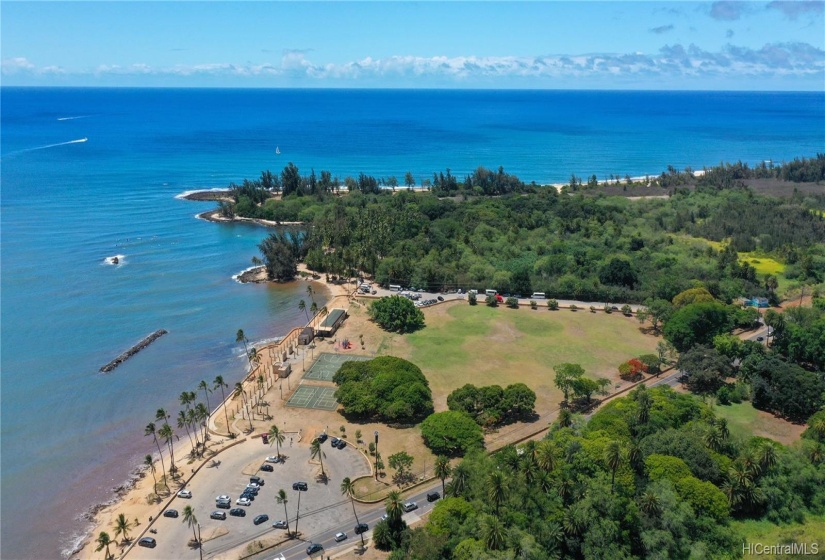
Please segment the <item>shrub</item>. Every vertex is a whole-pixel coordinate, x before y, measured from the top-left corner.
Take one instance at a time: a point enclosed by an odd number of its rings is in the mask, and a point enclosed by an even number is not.
[[[429,415],[420,425],[421,433],[425,443],[436,455],[456,456],[465,454],[470,449],[483,447],[483,436],[481,428],[468,413],[457,411],[446,411]]]
[[[507,307],[511,308],[516,309],[519,307],[519,303],[517,298],[511,296],[506,299],[506,303]]]
[[[576,304],[571,304],[570,306],[570,310],[574,312],[578,310],[578,306],[574,305]]]
[[[469,305],[473,306],[477,305],[477,295],[474,293],[469,293],[468,296],[468,301]]]
[[[532,300],[530,300],[530,306],[532,310],[537,310],[538,306],[537,302]]]
[[[558,310],[559,306],[558,302],[554,299],[551,299],[547,301],[547,306],[549,310]]]
[[[494,308],[498,306],[498,300],[496,296],[492,295],[488,295],[485,300],[486,305],[490,307],[494,307]]]
[[[731,405],[731,389],[726,385],[721,386],[716,393],[718,404],[723,405]]]
[[[660,360],[658,356],[653,354],[647,354],[639,356],[638,360],[644,365],[644,369],[645,373],[651,374],[655,374],[660,372],[660,368],[661,364]]]
[[[629,316],[632,315],[632,308],[627,304],[626,304],[622,306],[621,311],[625,316]]]
[[[385,330],[393,332],[406,333],[412,332],[424,327],[424,316],[422,311],[416,307],[412,301],[404,297],[398,296],[391,296],[382,298],[372,303],[369,308],[369,316]]]

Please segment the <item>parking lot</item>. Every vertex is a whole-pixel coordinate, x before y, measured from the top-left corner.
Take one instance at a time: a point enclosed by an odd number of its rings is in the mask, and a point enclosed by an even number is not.
[[[301,443],[294,442],[290,448],[289,438],[281,449],[285,462],[273,465],[273,473],[258,470],[268,456],[275,454],[275,449],[264,445],[257,438],[248,440],[218,457],[220,465],[202,469],[193,479],[188,487],[192,492],[192,499],[174,498],[169,507],[180,512],[177,518],[159,517],[152,526],[158,533],[145,535],[156,539],[158,545],[154,549],[134,547],[129,554],[130,558],[145,559],[197,557],[197,550],[189,548],[188,543],[193,537],[193,530],[183,521],[183,509],[188,505],[192,506],[199,524],[205,558],[226,557],[230,551],[254,539],[269,539],[285,534],[285,530],[272,528],[273,522],[285,519],[284,504],[277,504],[276,497],[280,489],[286,490],[288,502],[286,506],[289,517],[288,522],[294,531],[299,492],[292,490],[292,482],[303,481],[308,483],[307,492],[301,492],[299,530],[302,534],[311,534],[336,524],[341,517],[351,513],[350,503],[340,494],[340,483],[344,477],[354,478],[370,472],[366,459],[350,445],[341,450],[333,448],[327,443],[323,445],[325,469],[329,478],[326,483],[318,482],[314,476],[320,471],[319,465],[310,463],[309,436]],[[218,495],[230,495],[232,508],[237,508],[236,501],[248,483],[251,476],[260,476],[265,482],[251,505],[243,508],[247,512],[245,517],[230,516],[228,509],[217,509],[215,499]],[[228,515],[224,521],[209,518],[212,511],[223,511]],[[260,514],[267,514],[270,520],[259,525],[253,524],[253,519]]]

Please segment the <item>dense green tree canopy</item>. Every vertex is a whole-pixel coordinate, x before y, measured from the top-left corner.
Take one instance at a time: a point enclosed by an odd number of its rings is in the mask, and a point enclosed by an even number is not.
[[[382,298],[372,303],[369,308],[369,316],[384,329],[392,332],[407,333],[416,331],[424,327],[424,314],[410,299],[399,296],[391,296]]]
[[[468,450],[483,447],[483,436],[481,428],[468,413],[456,411],[446,411],[433,414],[426,418],[421,425],[421,431],[425,444],[437,455],[455,456],[465,454]]]
[[[521,382],[511,385],[504,389],[497,385],[482,387],[477,387],[471,384],[467,384],[460,388],[453,391],[447,398],[447,403],[450,410],[462,411],[467,413],[475,419],[480,425],[493,425],[516,420],[533,413],[535,404],[536,396],[535,392]]]
[[[427,379],[418,367],[404,359],[388,356],[383,356],[367,361],[350,361],[344,363],[333,377],[333,381],[339,387],[335,394],[336,399],[344,408],[344,413],[355,417],[374,418],[385,421],[407,423],[422,418],[433,411],[432,396]]]
[[[674,312],[665,325],[663,331],[665,337],[675,348],[681,352],[685,351],[698,344],[710,344],[715,336],[728,332],[732,326],[732,322],[728,308],[723,304],[716,302],[701,302],[688,304]]]

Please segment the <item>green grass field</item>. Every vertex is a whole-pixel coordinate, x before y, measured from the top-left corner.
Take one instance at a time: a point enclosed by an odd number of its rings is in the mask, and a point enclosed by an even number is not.
[[[727,419],[731,433],[737,436],[745,438],[753,435],[770,438],[786,445],[798,440],[805,426],[793,424],[768,413],[755,409],[750,402],[744,402],[727,406],[716,405],[713,412],[718,416]]]
[[[560,394],[553,385],[553,366],[563,362],[580,363],[589,376],[616,377],[619,363],[644,353],[655,353],[655,347],[659,339],[642,333],[638,321],[618,314],[592,313],[583,309],[575,313],[568,310],[550,311],[545,307],[534,310],[523,307],[519,309],[491,308],[483,305],[473,306],[458,302],[428,309],[425,329],[382,346],[382,352],[407,358],[420,367],[430,382],[437,408],[451,391],[467,383],[478,385],[524,383],[537,392],[537,410],[545,409],[560,402]]]
[[[746,262],[754,268],[759,276],[763,277],[769,274],[776,276],[779,285],[777,291],[784,294],[785,289],[789,286],[790,282],[784,275],[786,265],[772,258],[752,252],[738,252],[740,262]],[[718,242],[702,238],[692,237],[685,237],[685,239],[699,241],[716,249],[721,251],[727,243],[725,242]]]
[[[768,521],[735,521],[731,523],[733,529],[749,543],[777,544],[806,543],[810,544],[818,543],[819,550],[818,554],[806,557],[813,558],[825,558],[825,516],[808,516],[803,524],[776,525]],[[763,556],[767,558],[801,558],[797,556]]]

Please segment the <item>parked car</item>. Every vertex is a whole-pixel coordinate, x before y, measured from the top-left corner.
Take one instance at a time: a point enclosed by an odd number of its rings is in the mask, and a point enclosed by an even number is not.
[[[313,543],[308,546],[306,550],[307,554],[307,555],[311,555],[315,553],[323,551],[324,549],[322,545],[318,543]]]
[[[331,445],[332,447],[336,447],[339,441],[339,438],[335,437],[333,437],[330,439]]]
[[[365,523],[359,523],[359,524],[355,526],[354,530],[355,534],[360,534],[365,532],[369,530],[369,525]]]
[[[226,495],[220,495],[215,498],[216,503],[217,502],[222,501],[229,501],[231,500],[230,496]]]
[[[404,512],[410,512],[418,508],[417,504],[414,502],[407,502],[402,505]]]
[[[261,472],[262,471],[269,472],[273,472],[274,468],[271,464],[265,463],[260,467]]]
[[[346,539],[347,539],[347,534],[343,532],[339,532],[335,534],[334,539],[336,542],[340,542]]]
[[[252,482],[250,482],[246,487],[247,489],[258,490],[260,489],[260,485],[256,483]]]
[[[437,300],[440,302],[443,302],[444,301],[444,297],[442,296],[437,296]]]
[[[293,490],[298,491],[307,491],[308,489],[308,484],[305,482],[294,482],[292,486]]]
[[[236,501],[236,505],[246,506],[250,506],[252,502],[249,498],[241,497]]]
[[[258,485],[259,486],[263,486],[265,483],[264,479],[260,477],[256,476],[252,476],[251,478],[250,476],[250,483],[253,483]]]
[[[151,548],[155,548],[157,544],[155,539],[151,537],[143,537],[138,541],[138,545],[144,547]]]
[[[179,515],[178,511],[174,509],[169,509],[165,511],[164,510],[163,516],[166,517],[173,518],[177,518]]]
[[[254,525],[259,525],[268,521],[269,519],[268,515],[266,514],[262,514],[257,516],[256,516],[253,521]]]
[[[322,433],[318,435],[317,438],[320,443],[324,443],[327,440],[328,436],[326,433]]]
[[[226,513],[222,511],[216,511],[218,510],[211,512],[210,517],[211,519],[220,520],[225,520],[226,518]]]
[[[764,341],[764,337],[760,336],[756,338],[757,342],[762,342]]]
[[[240,499],[246,499],[250,501],[254,501],[256,496],[253,493],[249,492],[245,492],[241,494]]]
[[[271,463],[280,463],[281,461],[280,457],[276,456],[269,456],[266,458],[266,462]]]
[[[231,507],[231,500],[227,500],[223,501],[220,501],[216,503],[216,507],[223,509],[230,509]]]
[[[243,517],[247,516],[246,515],[246,511],[242,508],[234,508],[229,511],[230,516]]]
[[[347,443],[345,440],[341,439],[340,439],[336,445],[335,447],[338,449],[343,449],[346,447]]]
[[[440,494],[436,491],[427,494],[427,500],[428,502],[432,502],[436,501],[441,498]]]
[[[258,496],[257,495],[259,491],[259,486],[247,485],[246,489],[243,491],[247,493],[252,493],[253,495]]]
[[[178,490],[177,496],[181,498],[185,498],[190,499],[192,498],[192,494],[190,490],[183,489],[179,491]]]
[[[281,520],[276,521],[272,524],[273,528],[282,529],[288,529],[288,525],[287,521]]]

